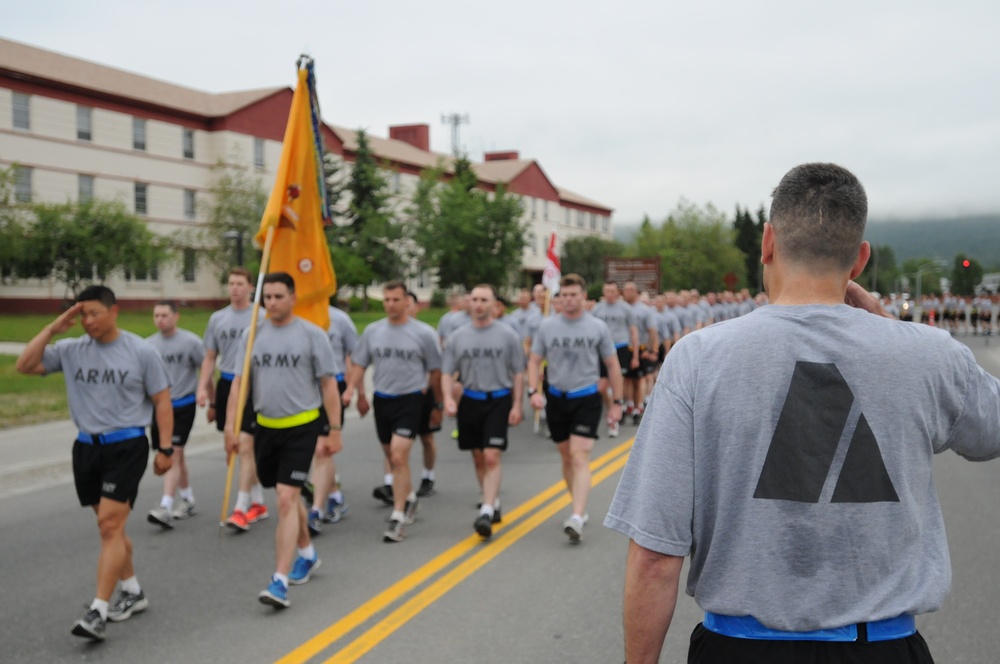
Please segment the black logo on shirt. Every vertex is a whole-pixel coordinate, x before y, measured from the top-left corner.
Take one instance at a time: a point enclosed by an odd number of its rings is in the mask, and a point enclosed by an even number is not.
[[[128,370],[104,369],[87,369],[85,373],[84,368],[78,368],[74,375],[74,382],[90,384],[124,384],[128,374]]]
[[[401,359],[409,361],[416,359],[420,360],[422,356],[420,352],[412,350],[408,350],[400,348],[382,347],[372,347],[371,354],[374,358],[381,359]]]
[[[269,353],[262,354],[253,356],[253,365],[256,367],[296,367],[301,360],[301,356],[297,355],[283,354],[277,354],[273,355]]]
[[[596,338],[578,337],[554,337],[551,341],[551,348],[594,348],[599,344],[600,340]]]
[[[503,348],[473,348],[469,349],[464,349],[461,354],[460,359],[469,360],[482,358],[489,359],[502,359],[503,353]]]
[[[849,422],[854,396],[835,364],[798,361],[767,454],[753,498],[818,503],[832,466],[839,442]],[[898,495],[888,474],[876,439],[864,415],[860,412],[830,502],[837,503],[899,502]]]

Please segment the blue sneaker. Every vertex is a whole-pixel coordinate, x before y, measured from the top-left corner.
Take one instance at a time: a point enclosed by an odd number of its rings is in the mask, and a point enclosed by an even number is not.
[[[290,604],[287,595],[287,587],[279,580],[273,577],[268,587],[259,594],[259,601],[263,604],[271,606],[277,609],[289,608]]]
[[[348,513],[348,507],[345,501],[341,500],[339,501],[333,498],[328,498],[328,503],[327,514],[324,520],[327,523],[335,523],[340,521],[344,514]]]
[[[319,535],[321,531],[321,525],[323,521],[323,516],[317,509],[311,509],[308,515],[307,524],[310,535],[315,536]]]
[[[314,559],[310,560],[305,558],[300,555],[296,559],[293,564],[292,570],[289,574],[289,585],[300,585],[306,583],[310,578],[312,572],[320,566],[321,562],[317,555]]]

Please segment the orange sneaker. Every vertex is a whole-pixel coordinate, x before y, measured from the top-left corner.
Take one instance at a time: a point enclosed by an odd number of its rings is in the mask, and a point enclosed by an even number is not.
[[[265,504],[252,503],[246,514],[246,518],[249,524],[255,523],[260,520],[267,519],[269,515],[267,507]]]
[[[240,510],[235,510],[226,521],[226,525],[239,532],[245,532],[249,530],[249,523],[247,516],[247,514]]]

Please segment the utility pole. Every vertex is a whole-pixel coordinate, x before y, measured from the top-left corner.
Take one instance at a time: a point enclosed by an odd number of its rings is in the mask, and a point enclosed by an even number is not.
[[[458,157],[460,153],[459,128],[461,124],[467,124],[470,122],[468,114],[460,114],[456,113],[446,114],[443,113],[441,117],[442,124],[451,125],[451,150],[453,156]]]

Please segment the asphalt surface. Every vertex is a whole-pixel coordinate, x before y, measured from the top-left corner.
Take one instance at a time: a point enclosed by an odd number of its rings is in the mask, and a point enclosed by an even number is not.
[[[598,440],[593,459],[611,454],[591,495],[590,520],[581,545],[571,546],[560,527],[569,510],[563,504],[558,456],[550,442],[532,433],[529,422],[515,429],[504,463],[504,527],[485,545],[472,532],[478,491],[469,459],[439,433],[438,492],[425,500],[405,543],[387,544],[380,540],[388,510],[369,496],[381,477],[381,459],[370,418],[346,420],[344,452],[337,456],[350,511],[341,523],[328,525],[315,543],[323,564],[308,584],[290,589],[292,608],[279,613],[256,602],[273,568],[274,516],[239,536],[218,526],[226,470],[220,443],[209,430],[191,450],[191,475],[199,513],[168,532],[145,522],[145,512],[158,503],[160,480],[148,472],[127,530],[133,539],[138,577],[150,601],[150,609],[121,624],[109,624],[107,642],[93,645],[68,633],[91,599],[99,542],[92,512],[79,508],[68,474],[52,466],[0,498],[0,561],[3,565],[5,597],[0,613],[5,639],[0,656],[2,662],[203,662],[337,661],[430,663],[451,662],[618,662],[622,661],[621,596],[626,540],[600,525],[616,485],[632,425],[624,427],[620,438]],[[948,452],[937,458],[935,472],[950,539],[954,572],[953,591],[942,610],[917,620],[938,662],[996,663],[1000,640],[993,613],[1000,607],[1000,579],[994,562],[1000,543],[1000,463],[972,464]],[[682,595],[661,662],[685,662],[688,635],[701,616],[692,599]],[[1000,376],[1000,339],[967,338],[982,366]],[[412,468],[417,469],[421,453],[415,447]],[[10,438],[0,432],[0,452]],[[64,438],[47,444],[69,447]],[[0,467],[10,464],[5,452]]]

